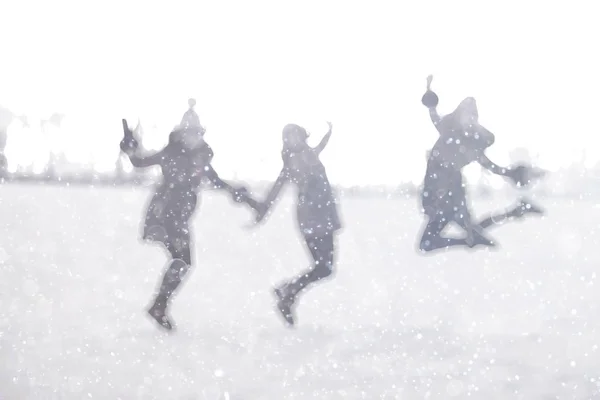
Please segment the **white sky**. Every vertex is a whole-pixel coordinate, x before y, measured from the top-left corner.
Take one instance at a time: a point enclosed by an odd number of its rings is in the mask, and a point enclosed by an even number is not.
[[[0,104],[16,112],[42,118],[56,111],[67,114],[63,128],[69,140],[54,145],[63,146],[69,156],[114,166],[121,134],[120,117],[141,118],[147,132],[156,123],[160,133],[150,141],[157,147],[185,112],[187,97],[197,97],[199,118],[208,127],[207,139],[216,151],[215,168],[226,178],[235,170],[243,177],[274,179],[280,167],[281,128],[288,122],[304,124],[318,140],[326,129],[326,119],[334,123],[334,136],[322,157],[331,179],[340,183],[388,183],[411,179],[420,182],[424,173],[425,152],[437,135],[420,100],[428,73],[434,73],[434,88],[441,97],[440,112],[450,112],[465,96],[474,96],[478,102],[481,122],[496,134],[496,143],[488,153],[495,162],[507,164],[509,149],[522,145],[540,154],[542,165],[552,168],[570,163],[586,148],[591,161],[599,160],[596,117],[600,84],[597,40],[600,36],[597,7],[594,1],[399,1],[262,1],[112,1],[108,2],[0,0],[1,20]],[[12,125],[8,153],[25,161],[31,158],[32,133]],[[49,139],[39,145],[50,147]]]

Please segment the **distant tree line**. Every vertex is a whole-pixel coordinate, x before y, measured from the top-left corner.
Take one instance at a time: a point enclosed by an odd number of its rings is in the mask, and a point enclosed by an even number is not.
[[[5,153],[8,136],[8,127],[15,123],[27,128],[31,122],[27,116],[17,115],[0,105],[0,178],[5,182],[45,182],[51,184],[114,185],[152,185],[158,180],[158,171],[152,169],[144,170],[133,169],[128,160],[116,147],[114,170],[101,173],[95,170],[93,165],[78,165],[65,168],[69,164],[63,154],[51,153],[44,171],[38,174],[34,174],[26,168],[19,168],[10,174],[7,170],[7,159]],[[580,159],[576,160],[569,166],[551,174],[542,181],[533,186],[532,191],[542,195],[587,199],[600,199],[600,162],[590,168],[586,168],[588,154],[583,150]],[[412,182],[399,182],[395,185],[362,185],[337,187],[338,193],[344,196],[377,197],[413,197],[418,195],[420,191],[419,185]],[[491,196],[497,189],[492,188],[490,184],[491,173],[483,173],[477,182],[469,182],[471,196]],[[536,165],[539,157],[533,156],[527,148],[515,148],[510,154],[510,164],[525,163]],[[48,126],[61,127],[64,115],[59,113],[54,113],[49,118],[40,120],[40,129],[44,133]],[[135,132],[140,141],[140,145],[143,149],[143,127],[139,123]],[[269,182],[256,181],[252,184],[265,189]]]

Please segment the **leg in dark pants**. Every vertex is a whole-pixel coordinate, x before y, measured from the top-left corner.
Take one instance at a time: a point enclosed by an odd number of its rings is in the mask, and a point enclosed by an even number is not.
[[[285,283],[274,290],[278,298],[278,307],[285,319],[290,325],[294,325],[294,317],[291,309],[295,302],[298,294],[314,283],[332,275],[335,255],[334,233],[330,233],[319,237],[305,237],[305,241],[313,259],[314,263],[312,267],[294,279]]]
[[[483,230],[479,225],[472,225],[470,213],[463,200],[459,206],[436,211],[435,213],[429,213],[428,218],[429,219],[423,231],[419,245],[419,249],[423,252],[428,252],[443,248],[447,248],[457,246],[465,246],[472,247],[479,245],[493,246],[493,242],[484,235]],[[466,230],[472,228],[472,241],[469,241],[465,238],[452,238],[444,237],[440,234],[448,224],[453,221]]]
[[[429,216],[429,220],[424,230],[420,244],[420,250],[426,252],[454,246],[469,246],[465,239],[451,238],[442,237],[441,233],[449,222],[454,221],[465,230],[470,222],[470,217],[467,209],[463,209],[460,213],[452,210],[443,211],[439,211],[432,216]],[[527,213],[542,214],[545,212],[529,200],[524,198],[519,204],[509,211],[489,215],[474,225],[474,245],[479,244],[489,246],[494,244],[489,239],[484,236],[483,231],[487,228],[497,225],[501,222],[508,220],[521,218]]]
[[[443,248],[446,248],[456,246],[466,246],[466,239],[450,238],[441,236],[441,233],[444,229],[451,221],[444,212],[440,212],[436,214],[428,217],[429,219],[423,231],[419,245],[419,249],[424,252],[428,252]]]
[[[169,265],[163,276],[163,278],[153,305],[148,312],[165,329],[171,330],[173,326],[166,314],[166,311],[171,297],[179,286],[187,273],[191,265],[191,253],[190,249],[189,236],[184,235],[177,240],[167,242],[166,246],[171,258]]]
[[[513,208],[513,209],[503,213],[492,214],[485,218],[481,220],[478,224],[482,229],[485,229],[511,219],[520,219],[526,214],[530,213],[542,215],[544,214],[544,210],[535,204],[530,200],[526,198],[522,198],[519,204]]]

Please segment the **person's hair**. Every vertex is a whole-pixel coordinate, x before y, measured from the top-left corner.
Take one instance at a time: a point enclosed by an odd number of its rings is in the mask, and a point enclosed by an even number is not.
[[[285,141],[293,135],[297,135],[302,141],[304,141],[308,138],[308,134],[306,130],[302,127],[296,124],[288,124],[283,128],[282,135],[282,140]]]
[[[475,99],[471,97],[468,97],[461,101],[461,102],[452,113],[448,114],[441,118],[440,122],[437,125],[438,130],[443,134],[448,132],[454,131],[461,128],[461,117],[465,115],[470,115],[474,117],[476,122],[478,119],[478,112],[476,103]]]
[[[476,101],[473,97],[467,97],[461,101],[457,107],[453,112],[453,114],[459,115],[469,114],[474,116],[475,120],[478,120],[478,111]]]

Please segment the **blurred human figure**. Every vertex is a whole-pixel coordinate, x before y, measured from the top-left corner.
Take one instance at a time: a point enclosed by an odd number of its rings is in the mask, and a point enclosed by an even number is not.
[[[210,164],[214,154],[211,148],[204,140],[204,130],[198,125],[183,125],[170,133],[168,144],[157,153],[145,156],[138,154],[137,141],[124,120],[124,137],[121,143],[121,150],[127,154],[133,166],[137,168],[145,168],[158,165],[162,172],[162,182],[157,188],[148,206],[143,226],[142,239],[163,243],[171,258],[153,303],[148,312],[162,327],[169,330],[173,329],[173,323],[167,315],[167,308],[171,297],[181,283],[192,264],[192,251],[193,243],[188,224],[196,209],[199,189],[203,178],[210,180],[215,188],[228,191],[237,203],[245,202],[257,206],[247,196],[245,188],[235,188],[221,179]]]
[[[308,133],[303,127],[291,123],[284,127],[282,134],[283,148],[281,154],[283,162],[283,167],[266,198],[257,208],[256,223],[262,222],[277,198],[283,186],[288,182],[297,188],[296,217],[299,230],[311,255],[313,264],[298,276],[283,283],[274,289],[277,300],[277,308],[287,323],[291,326],[295,323],[294,308],[299,294],[314,283],[332,275],[336,257],[335,234],[342,228],[334,195],[324,166],[318,157],[329,141],[332,131],[332,126],[329,122],[329,130],[318,145],[313,148],[307,143]]]
[[[485,234],[485,229],[493,225],[495,221],[511,218],[519,218],[528,213],[542,214],[543,210],[524,197],[512,210],[502,214],[490,216],[479,222],[473,222],[467,202],[466,191],[462,173],[463,168],[473,162],[477,162],[483,167],[495,174],[509,178],[517,185],[528,185],[536,176],[532,168],[522,165],[511,168],[500,167],[487,158],[484,151],[494,143],[496,137],[478,122],[478,112],[475,98],[466,97],[451,114],[441,117],[437,111],[438,97],[430,88],[432,76],[427,78],[427,91],[421,101],[429,110],[430,118],[440,135],[429,154],[421,199],[422,207],[427,219],[419,245],[420,250],[426,252],[453,246],[464,246],[473,247],[480,245],[491,247],[497,245]],[[454,221],[466,231],[466,238],[442,238],[441,233],[448,224]]]

